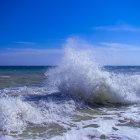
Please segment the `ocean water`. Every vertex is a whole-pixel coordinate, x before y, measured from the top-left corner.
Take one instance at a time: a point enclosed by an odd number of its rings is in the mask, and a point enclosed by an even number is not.
[[[45,139],[54,140],[90,140],[94,139],[114,140],[140,140],[140,66],[102,66],[93,60],[87,52],[83,51],[79,51],[72,49],[67,49],[63,58],[60,62],[58,66],[1,66],[0,69],[0,139],[7,140],[17,140],[30,139],[47,140]]]

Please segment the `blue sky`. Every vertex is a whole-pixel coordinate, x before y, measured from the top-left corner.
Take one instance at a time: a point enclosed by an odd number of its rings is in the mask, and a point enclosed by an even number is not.
[[[97,51],[99,61],[104,64],[111,65],[140,65],[140,20],[140,0],[73,0],[0,0],[0,65],[47,65],[56,64],[62,55],[62,48],[68,39],[72,37],[75,41],[86,42],[88,47],[89,45],[93,50]]]

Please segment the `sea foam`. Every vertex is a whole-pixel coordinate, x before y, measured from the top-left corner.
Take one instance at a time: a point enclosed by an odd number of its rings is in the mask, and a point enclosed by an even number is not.
[[[0,90],[1,97],[0,100],[0,130],[6,134],[10,134],[15,135],[22,134],[24,130],[26,130],[29,126],[33,128],[37,126],[41,128],[42,127],[46,127],[46,132],[48,127],[54,124],[61,127],[65,129],[70,126],[66,125],[70,120],[69,115],[73,114],[74,110],[75,112],[76,105],[74,101],[70,99],[68,100],[58,100],[55,95],[49,96],[49,95],[48,91],[44,88],[18,87],[20,88],[12,88],[14,89],[8,88],[9,89]],[[0,137],[1,139],[1,134]]]

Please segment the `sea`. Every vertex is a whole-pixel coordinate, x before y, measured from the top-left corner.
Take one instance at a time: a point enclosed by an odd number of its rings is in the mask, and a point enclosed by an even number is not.
[[[104,66],[98,63],[83,51],[77,51],[72,49],[68,49],[59,64],[55,66],[0,66],[0,140],[30,140],[34,139],[41,140],[140,140],[140,66]]]

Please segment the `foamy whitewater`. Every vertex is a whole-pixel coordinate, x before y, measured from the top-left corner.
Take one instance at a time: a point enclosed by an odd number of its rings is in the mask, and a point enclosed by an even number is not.
[[[1,139],[13,140],[18,139],[34,139],[69,140],[88,140],[92,139],[127,140],[140,140],[140,67],[103,67],[100,65],[85,51],[76,50],[68,47],[65,51],[63,59],[58,66],[54,67],[33,68],[29,67],[23,68],[1,68],[0,73],[0,116],[0,135]]]

